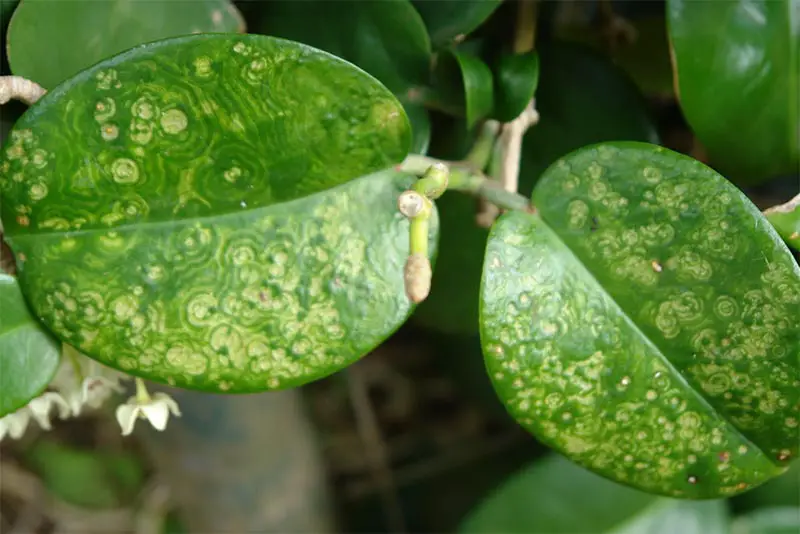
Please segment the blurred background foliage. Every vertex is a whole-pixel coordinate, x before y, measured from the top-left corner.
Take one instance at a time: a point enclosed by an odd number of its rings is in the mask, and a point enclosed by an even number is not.
[[[475,200],[449,192],[440,201],[442,236],[431,296],[396,335],[348,371],[298,390],[302,409],[284,410],[282,393],[228,399],[188,396],[181,400],[186,414],[167,429],[182,439],[155,439],[144,431],[122,440],[109,412],[101,411],[43,433],[32,431],[22,441],[0,443],[0,533],[101,532],[176,533],[193,531],[193,518],[231,511],[232,503],[269,488],[273,495],[292,494],[309,501],[295,513],[321,517],[317,522],[243,522],[257,531],[328,531],[357,532],[444,532],[787,533],[800,531],[800,465],[760,488],[726,501],[696,503],[653,497],[604,480],[556,456],[513,422],[495,396],[483,367],[477,328],[477,295],[487,230],[475,226]],[[519,3],[499,0],[297,0],[293,1],[163,0],[0,0],[3,74],[20,74],[51,88],[81,69],[140,42],[200,31],[249,31],[297,40],[342,56],[377,77],[399,97],[412,121],[415,137],[412,151],[446,159],[465,158],[477,131],[474,124],[487,117],[506,119],[533,90],[541,120],[524,138],[519,191],[529,195],[538,177],[557,158],[588,143],[623,139],[655,142],[724,169],[741,168],[735,148],[741,129],[729,129],[720,142],[705,117],[685,116],[675,92],[692,94],[691,79],[676,83],[671,65],[668,22],[679,28],[681,16],[664,2],[557,1],[537,2],[536,65],[511,48]],[[797,193],[796,154],[771,152],[768,138],[760,155],[776,165],[749,164],[738,183],[760,208],[779,203]],[[286,477],[252,467],[264,463],[272,450],[297,478],[322,481],[320,486],[287,485]],[[734,36],[771,50],[782,43],[779,29],[768,27],[768,35],[753,36],[754,29],[738,25]],[[0,140],[26,107],[13,102],[0,111]],[[685,37],[680,44],[703,55],[709,46],[707,32],[697,42]],[[781,107],[764,111],[766,127],[782,127]],[[696,15],[716,33],[725,29],[705,11]],[[758,82],[781,92],[788,82],[779,77]],[[712,140],[714,161],[694,131]],[[312,456],[320,460],[315,473],[302,468]],[[737,89],[734,85],[721,105],[732,105]],[[186,466],[190,457],[195,470],[167,469],[171,465]],[[305,486],[325,494],[309,500]],[[300,419],[310,430],[291,431]],[[215,446],[240,458],[214,454]],[[784,106],[780,100],[753,105]],[[281,441],[280,453],[269,443]],[[234,449],[232,443],[256,445]]]

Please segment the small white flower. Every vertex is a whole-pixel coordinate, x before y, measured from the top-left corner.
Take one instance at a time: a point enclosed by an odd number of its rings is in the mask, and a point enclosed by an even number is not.
[[[54,405],[58,409],[60,418],[64,419],[69,416],[70,408],[68,404],[60,394],[52,392],[46,392],[30,401],[27,407],[33,417],[38,423],[41,428],[45,430],[51,430],[51,424],[49,418],[51,409]]]
[[[123,392],[120,382],[131,377],[122,373],[102,365],[92,359],[85,356],[71,346],[64,344],[62,362],[50,386],[59,392],[69,406],[73,416],[79,416],[84,406],[92,408],[98,408],[111,396],[112,392]]]
[[[170,412],[177,417],[181,415],[178,405],[169,395],[160,392],[155,394],[151,397],[141,379],[136,378],[137,395],[129,399],[126,403],[119,406],[116,411],[116,418],[122,430],[122,435],[130,435],[138,418],[149,420],[152,426],[162,432],[166,427]]]
[[[7,434],[13,439],[18,439],[22,437],[27,427],[30,417],[30,412],[26,406],[20,409],[7,415],[0,419],[0,442]]]
[[[98,408],[111,396],[113,392],[121,393],[125,390],[120,384],[120,380],[99,375],[91,376],[84,379],[81,388],[81,398],[83,403],[91,408]]]

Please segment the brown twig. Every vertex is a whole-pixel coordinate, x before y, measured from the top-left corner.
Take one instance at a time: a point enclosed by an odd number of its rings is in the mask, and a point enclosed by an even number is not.
[[[365,449],[365,456],[368,461],[372,478],[375,485],[380,491],[384,511],[389,527],[393,533],[403,533],[406,529],[404,516],[389,463],[386,448],[368,393],[362,367],[357,363],[349,367],[346,373],[350,399],[356,420],[358,432]]]
[[[30,106],[46,94],[46,90],[36,83],[30,80],[17,76],[4,76],[0,78],[0,105],[8,103],[12,99],[19,100]]]

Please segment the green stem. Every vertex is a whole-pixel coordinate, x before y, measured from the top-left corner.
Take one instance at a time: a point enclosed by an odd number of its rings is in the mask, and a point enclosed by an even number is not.
[[[410,255],[419,254],[428,258],[429,216],[420,215],[415,217],[410,220]]]
[[[85,377],[83,373],[83,370],[77,356],[78,355],[77,350],[70,345],[66,344],[62,344],[62,355],[68,359],[69,363],[72,367],[75,374],[78,380],[78,385],[82,384]]]
[[[447,190],[449,170],[446,165],[439,163],[432,164],[419,180],[413,185],[413,189],[429,199],[433,200],[441,196]]]
[[[151,401],[151,398],[144,382],[142,379],[137,377],[135,378],[136,390],[136,399],[139,404],[145,404]]]
[[[482,171],[485,170],[492,156],[493,148],[496,142],[500,129],[500,123],[494,120],[488,120],[483,123],[477,139],[465,159],[474,168]]]
[[[527,52],[533,50],[535,44],[538,8],[535,0],[521,0],[518,2],[517,21],[517,25],[514,38],[514,52],[518,54]]]
[[[500,183],[489,179],[483,175],[479,175],[462,173],[452,173],[450,183],[450,189],[456,190],[469,193],[484,199],[502,209],[509,210],[522,211],[534,214],[535,210],[529,199],[515,192],[510,192],[504,189]]]
[[[455,190],[465,192],[480,197],[505,210],[513,210],[534,213],[535,209],[527,198],[519,194],[504,190],[499,183],[489,179],[481,172],[474,169],[470,164],[463,162],[447,162],[426,156],[416,155],[409,155],[406,159],[397,169],[403,172],[419,175],[424,175],[431,166],[437,164],[443,164],[449,167],[448,190]]]

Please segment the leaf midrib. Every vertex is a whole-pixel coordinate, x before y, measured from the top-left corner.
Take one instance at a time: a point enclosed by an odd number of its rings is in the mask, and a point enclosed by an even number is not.
[[[647,346],[651,347],[667,368],[671,370],[679,383],[699,401],[700,405],[710,413],[715,415],[740,438],[743,442],[766,458],[772,466],[781,467],[776,462],[748,437],[722,413],[715,409],[704,395],[703,395],[688,382],[686,378],[665,355],[661,348],[644,333],[641,328],[628,313],[600,282],[595,275],[552,227],[547,222],[540,213],[532,217],[538,217],[541,222],[556,238],[558,242],[573,258],[583,271],[588,275],[598,288],[617,308],[626,322],[644,342]]]

